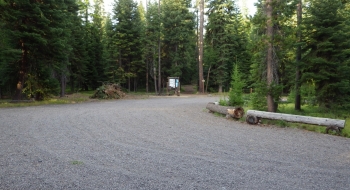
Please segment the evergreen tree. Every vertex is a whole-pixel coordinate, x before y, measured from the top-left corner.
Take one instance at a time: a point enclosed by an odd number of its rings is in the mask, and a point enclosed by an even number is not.
[[[249,63],[247,53],[246,51],[247,47],[247,36],[245,32],[245,27],[243,21],[242,16],[237,6],[232,0],[218,0],[213,1],[209,1],[207,16],[208,14],[208,23],[206,29],[206,42],[207,46],[211,46],[214,51],[216,56],[216,60],[213,66],[213,75],[214,81],[219,87],[218,91],[221,92],[224,85],[229,84],[231,72],[233,67],[233,62],[238,59],[241,63],[242,70],[248,73]]]
[[[118,67],[120,78],[121,83],[127,82],[129,91],[131,90],[131,80],[135,80],[138,76],[140,68],[144,67],[142,60],[142,52],[140,46],[141,46],[142,30],[141,20],[137,6],[137,4],[131,0],[120,0],[115,2],[113,13],[113,18],[116,24],[115,27],[115,35],[113,41],[118,49]]]
[[[197,38],[194,32],[195,26],[194,18],[194,14],[189,12],[190,5],[190,1],[186,0],[181,1],[173,0],[164,0],[162,6],[162,19],[163,51],[164,57],[162,57],[163,69],[165,76],[169,76],[182,77],[182,83],[190,83],[192,79],[197,80],[197,77],[192,76],[197,76],[197,72],[196,51],[195,52]]]
[[[103,54],[104,52],[104,58],[106,62],[105,73],[106,77],[107,75],[107,80],[112,83],[118,83],[120,82],[117,77],[117,72],[118,66],[117,62],[118,58],[117,54],[118,54],[117,48],[115,43],[114,42],[114,35],[115,31],[114,30],[114,26],[111,19],[110,20],[110,15],[107,15],[105,23],[106,23],[104,27],[105,29],[105,34],[103,40],[104,49]]]
[[[288,81],[294,81],[295,77],[295,66],[292,67],[294,53],[292,52],[295,39],[294,35],[295,33],[292,17],[295,12],[295,1],[291,0],[286,0],[282,1],[278,0],[272,0],[264,2],[260,0],[257,4],[258,11],[252,20],[253,24],[253,29],[251,35],[251,42],[250,51],[253,52],[252,61],[251,77],[252,85],[255,89],[257,93],[267,93],[253,96],[259,98],[253,101],[259,105],[263,105],[265,103],[260,102],[261,98],[267,96],[267,100],[265,104],[268,105],[268,111],[276,111],[277,107],[277,103],[282,92],[284,84],[293,85]],[[287,78],[291,76],[292,74],[294,78]],[[261,108],[265,107],[265,106],[258,106]],[[257,89],[259,88],[266,88],[264,89]]]
[[[17,75],[16,70],[17,69],[11,65],[14,65],[16,61],[20,60],[21,55],[21,51],[17,49],[15,49],[14,42],[10,37],[9,33],[11,32],[6,27],[5,29],[6,24],[3,15],[0,14],[0,69],[0,100],[5,94],[9,95],[9,94],[12,90],[15,85],[14,80],[12,76],[13,76]],[[0,1],[0,10],[6,5],[4,1]]]
[[[103,7],[103,1],[101,0],[94,0],[94,10],[92,15],[92,22],[89,29],[90,29],[90,39],[89,50],[88,50],[90,58],[90,64],[92,67],[92,73],[91,84],[93,89],[94,89],[101,85],[101,82],[104,82],[106,79],[104,75],[104,70],[105,62],[103,59],[103,47],[102,43],[103,37],[103,19],[104,19],[102,14],[103,12],[102,5]]]
[[[46,4],[37,2],[33,2],[21,0],[16,1],[10,0],[5,2],[7,4],[1,6],[1,11],[3,20],[5,24],[5,28],[9,29],[9,37],[11,41],[15,43],[14,48],[21,50],[21,58],[14,63],[17,64],[12,66],[16,71],[16,79],[14,99],[19,100],[24,98],[22,93],[26,83],[27,83],[26,78],[33,68],[35,68],[35,62],[39,60],[38,58],[42,56],[41,51],[45,52],[45,48],[47,44],[46,34],[48,31],[48,27],[50,20],[45,17],[41,8],[45,8]]]
[[[72,4],[68,5],[68,9],[71,14],[71,19],[70,23],[71,35],[69,42],[72,48],[71,54],[69,56],[69,60],[70,64],[68,65],[68,69],[70,73],[69,75],[69,79],[71,92],[75,92],[81,89],[85,83],[87,74],[87,66],[89,62],[89,56],[87,50],[87,46],[86,31],[86,27],[83,22],[82,15],[79,11],[83,10],[84,4],[80,1],[76,4]]]
[[[243,106],[244,102],[243,97],[243,92],[242,90],[245,84],[243,80],[242,76],[237,63],[234,66],[231,78],[231,87],[229,93],[229,100],[228,102],[230,106]]]
[[[158,46],[158,38],[160,34],[161,29],[160,28],[161,24],[160,23],[160,18],[158,14],[158,3],[156,2],[150,2],[147,6],[146,18],[145,35],[145,60],[149,75],[153,78],[155,93],[158,94],[157,89],[157,76],[158,60],[157,62],[158,54],[157,48]]]
[[[323,1],[310,0],[307,9],[308,15],[304,18],[307,31],[305,35],[306,45],[305,50],[307,54],[304,61],[302,78],[304,82],[311,81],[311,80],[315,82],[317,98],[319,104],[326,107],[337,106],[345,108],[350,108],[349,100],[350,94],[350,67],[349,63],[350,54],[349,50],[350,46],[349,25],[349,14],[344,10],[348,5],[347,1],[335,0],[321,0]]]

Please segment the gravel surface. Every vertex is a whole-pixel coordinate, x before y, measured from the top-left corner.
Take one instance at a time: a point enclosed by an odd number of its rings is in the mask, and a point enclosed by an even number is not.
[[[216,116],[204,110],[209,101],[217,101],[218,97],[196,96],[183,96],[178,97],[152,97],[148,99],[108,101],[66,105],[55,105],[21,108],[10,108],[0,109],[0,189],[85,189],[186,189],[211,189],[215,190],[234,189],[320,189],[331,190],[350,189],[350,139],[341,137],[315,133],[298,129],[254,126]]]

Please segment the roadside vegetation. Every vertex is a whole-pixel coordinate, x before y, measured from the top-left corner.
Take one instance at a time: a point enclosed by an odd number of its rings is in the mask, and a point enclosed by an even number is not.
[[[279,101],[278,106],[277,113],[281,113],[298,115],[327,118],[345,120],[345,126],[339,134],[331,130],[330,129],[329,134],[332,134],[350,138],[350,113],[344,110],[327,109],[323,107],[318,106],[314,104],[306,104],[306,103],[301,106],[301,110],[295,110],[293,101],[288,100],[290,97],[285,96],[280,98],[283,101]],[[282,127],[288,127],[302,129],[310,131],[314,131],[320,133],[326,133],[326,127],[308,124],[298,123],[294,123],[281,120],[276,120],[262,119],[259,126],[265,126],[272,125]],[[256,108],[255,102],[252,99],[256,98],[253,92],[252,94],[243,94],[244,103],[243,107],[245,111],[254,109],[254,107]],[[226,93],[213,94],[218,97],[218,104],[224,106],[228,106],[229,98],[229,93],[225,92]],[[246,118],[245,116],[238,121],[245,122]],[[259,110],[266,111],[263,109],[257,109]]]

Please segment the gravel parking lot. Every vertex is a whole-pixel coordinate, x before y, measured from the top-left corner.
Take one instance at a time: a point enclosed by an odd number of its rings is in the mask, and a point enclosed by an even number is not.
[[[85,189],[186,189],[211,189],[215,190],[234,189],[318,189],[331,190],[350,189],[350,139],[341,137],[288,128],[252,126],[248,124],[226,119],[207,112],[205,108],[208,102],[218,100],[218,97],[196,96],[152,97],[148,99],[107,101],[65,105],[53,105],[33,107],[0,109],[0,189]]]

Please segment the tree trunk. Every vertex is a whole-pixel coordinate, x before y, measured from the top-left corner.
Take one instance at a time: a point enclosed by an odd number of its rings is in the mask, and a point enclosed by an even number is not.
[[[128,77],[128,92],[132,91],[131,90],[131,84],[130,77]]]
[[[149,90],[149,85],[148,87],[149,83],[148,85],[149,81],[149,76],[148,71],[149,73],[148,68],[149,70],[148,65],[149,61],[147,57],[146,64],[146,91],[148,94]]]
[[[25,77],[27,65],[27,59],[28,51],[26,47],[25,46],[24,42],[21,40],[22,55],[20,68],[18,76],[18,82],[17,82],[15,94],[13,100],[22,100],[22,92],[25,81],[24,77]]]
[[[157,72],[156,74],[157,69],[156,71],[155,60],[153,56],[153,70],[154,74],[153,77],[154,75],[154,80],[155,92],[156,96],[158,94],[157,89]],[[154,56],[155,54],[155,49],[153,49],[154,51]]]
[[[64,97],[65,95],[66,82],[65,77],[67,76],[65,76],[63,71],[62,70],[60,79],[61,87],[60,97]]]
[[[208,91],[207,90],[208,88],[209,78],[211,67],[211,65],[208,70],[207,79],[206,84],[206,88],[205,92],[207,93]]]
[[[219,84],[218,91],[220,93],[222,93],[222,84]]]
[[[210,110],[212,112],[221,113],[219,114],[229,115],[231,117],[239,119],[239,118],[243,117],[244,113],[244,109],[241,107],[234,107],[224,106],[216,105],[215,103],[211,102],[207,104],[206,109]]]
[[[75,91],[74,78],[72,75],[70,78],[70,84],[71,92],[74,93]]]
[[[297,29],[298,27],[297,35],[298,41],[299,43],[297,47],[296,58],[296,72],[295,91],[295,110],[301,110],[301,97],[300,92],[301,84],[300,79],[301,81],[301,73],[300,69],[301,57],[301,44],[302,36],[300,26],[301,28],[302,12],[302,0],[299,0],[299,2],[297,5]]]
[[[160,96],[162,91],[161,88],[161,42],[160,38],[161,32],[159,27],[158,45],[158,76],[159,74],[158,79],[158,88],[159,94]],[[158,11],[159,21],[160,19],[160,0],[158,2]]]
[[[199,63],[198,61],[199,73],[199,92],[204,92],[204,83],[201,81],[204,80],[203,73],[203,47],[204,39],[203,35],[204,27],[204,0],[200,0],[200,21],[199,38],[199,53],[198,57]]]
[[[267,112],[252,110],[248,110],[247,113],[247,119],[250,117],[263,118],[277,120],[282,120],[291,122],[295,122],[309,124],[327,126],[332,126],[342,128],[344,128],[345,124],[345,120],[332,119],[326,118],[314,117],[308,116],[304,116],[288,114],[276,113]],[[253,124],[255,123],[250,123]]]
[[[266,8],[267,24],[266,22],[267,28],[267,84],[268,88],[267,101],[268,111],[271,112],[275,112],[275,106],[273,96],[271,90],[274,79],[273,74],[273,46],[272,42],[273,38],[273,31],[272,12],[273,8],[272,7],[272,0],[266,0]]]

